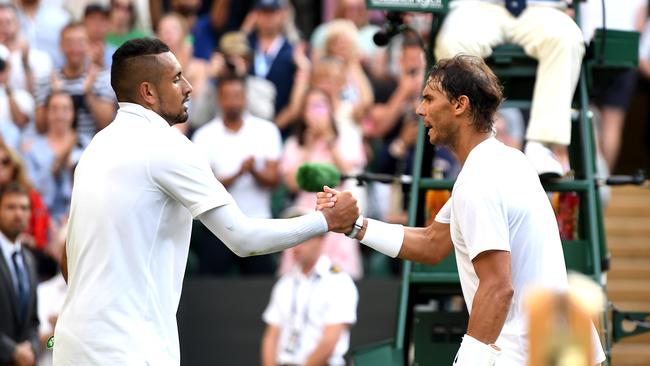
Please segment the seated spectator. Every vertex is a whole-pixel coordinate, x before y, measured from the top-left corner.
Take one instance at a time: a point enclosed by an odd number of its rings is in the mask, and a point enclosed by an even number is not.
[[[44,135],[36,134],[26,137],[23,144],[22,153],[29,171],[30,176],[34,182],[36,188],[41,194],[53,220],[59,225],[68,217],[72,188],[73,170],[81,155],[82,150],[73,127],[75,112],[72,98],[66,91],[55,91],[45,100],[45,110],[47,131]]]
[[[300,191],[296,181],[296,173],[300,165],[307,162],[318,162],[334,164],[344,174],[352,173],[365,163],[365,156],[362,145],[349,143],[339,134],[333,118],[333,107],[329,95],[321,89],[310,89],[305,96],[301,116],[296,125],[295,134],[289,137],[286,142],[281,163],[281,170],[284,181],[289,191],[297,195],[292,205],[304,209],[314,208],[315,194]],[[354,278],[360,278],[363,273],[358,242],[341,235],[329,233],[324,236],[324,251],[348,273]],[[290,251],[284,251],[282,258],[280,273],[286,273],[291,267],[294,262]],[[355,182],[350,181],[346,187],[352,189]]]
[[[7,144],[14,149],[18,148],[21,138],[21,129],[27,125],[29,121],[33,119],[34,111],[34,101],[30,93],[23,89],[13,86],[9,81],[11,66],[11,62],[9,50],[4,45],[0,44],[0,134]]]
[[[22,237],[21,242],[29,247],[41,250],[48,246],[49,238],[50,222],[49,213],[38,191],[33,188],[23,161],[15,151],[11,149],[0,138],[0,187],[15,182],[26,188],[29,194],[31,211],[28,228]]]
[[[553,1],[529,0],[526,9],[512,7],[520,2],[507,2],[508,10],[504,4],[486,0],[478,1],[454,0],[438,34],[436,42],[435,56],[439,59],[452,57],[457,54],[462,53],[483,57],[489,56],[492,52],[493,47],[503,43],[514,43],[522,46],[527,54],[539,61],[532,103],[530,120],[527,130],[525,152],[541,176],[556,177],[564,175],[568,169],[568,159],[566,149],[571,139],[571,104],[579,76],[584,49],[583,37],[580,29],[571,17],[565,13],[566,2],[557,0]]]
[[[282,144],[279,131],[273,123],[245,113],[245,82],[242,77],[232,74],[221,77],[218,81],[217,101],[223,114],[196,131],[192,139],[197,146],[206,153],[215,177],[222,183],[246,215],[255,218],[271,218],[271,191],[280,180],[278,165],[282,150]],[[231,253],[225,245],[220,245],[213,243],[218,238],[210,239],[210,235],[204,240],[208,243],[197,243],[196,249],[201,259],[199,272],[223,274],[231,272],[231,267],[238,266],[242,274],[272,274],[275,266],[270,255],[241,258]]]
[[[109,44],[106,40],[109,28],[109,20],[110,12],[108,8],[99,4],[88,4],[85,9],[82,21],[88,37],[88,44],[90,52],[90,61],[102,69],[110,69],[112,62],[112,56],[117,48]]]
[[[275,113],[274,109],[276,92],[274,84],[268,80],[248,73],[252,59],[252,51],[249,45],[245,34],[241,32],[230,32],[223,35],[219,42],[219,51],[213,54],[206,72],[210,78],[203,93],[194,93],[190,114],[190,122],[194,127],[199,127],[221,113],[218,103],[213,103],[216,99],[216,79],[228,73],[234,73],[246,79],[246,110],[252,115],[267,120],[273,120]]]
[[[261,350],[262,366],[293,365],[327,365],[338,366],[347,364],[343,358],[349,347],[350,335],[350,328],[356,321],[356,314],[358,299],[358,293],[353,281],[323,252],[323,237],[315,237],[293,248],[295,263],[291,270],[280,278],[273,288],[269,303],[263,314],[263,319],[267,326],[263,336]]]
[[[21,34],[18,18],[17,8],[11,3],[0,3],[0,43],[7,47],[11,54],[8,62],[12,64],[9,77],[9,82],[14,88],[26,90],[30,92],[34,92],[35,81],[42,77],[50,75],[53,67],[51,58],[47,53],[36,48],[30,45],[28,40]]]
[[[30,203],[29,196],[25,188],[15,182],[1,186],[0,191],[0,251],[1,255],[0,262],[0,294],[0,357],[0,365],[34,365],[40,349],[38,335],[37,296],[36,291],[38,278],[36,274],[36,261],[20,240],[20,235],[27,227],[29,221]]]
[[[116,49],[128,40],[147,36],[149,34],[136,27],[136,23],[137,17],[135,13],[136,11],[133,0],[110,0],[109,29],[106,38],[107,43]]]
[[[45,99],[54,91],[63,90],[70,94],[74,101],[76,120],[75,129],[81,144],[85,147],[95,134],[111,122],[116,112],[116,98],[110,84],[110,75],[108,70],[103,70],[90,61],[91,57],[86,30],[79,22],[67,25],[62,31],[61,45],[65,58],[65,62],[62,68],[53,73],[49,78],[39,80],[35,93],[36,105],[36,130],[40,133],[46,133]]]

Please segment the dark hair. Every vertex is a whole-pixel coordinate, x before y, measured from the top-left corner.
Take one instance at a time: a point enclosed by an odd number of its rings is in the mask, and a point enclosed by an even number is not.
[[[160,77],[159,63],[154,56],[170,51],[169,47],[157,38],[136,38],[128,41],[121,45],[114,53],[112,57],[111,76],[111,85],[117,97],[118,101],[134,101],[137,87],[142,81],[152,81],[156,82]]]
[[[84,10],[84,14],[83,17],[85,18],[91,15],[92,14],[99,14],[106,18],[108,18],[110,13],[110,9],[99,3],[91,3],[86,6]]]
[[[231,82],[238,82],[242,84],[245,88],[246,82],[245,77],[239,75],[233,71],[228,71],[216,77],[216,81],[217,89],[218,89],[223,85],[226,83]]]
[[[330,121],[332,125],[335,135],[338,136],[338,131],[334,120],[333,113],[333,104],[331,99],[328,93],[322,89],[314,87],[310,87],[304,94],[301,107],[299,116],[296,118],[293,130],[293,135],[296,136],[298,144],[301,146],[305,146],[305,133],[307,129],[307,125],[304,116],[305,109],[307,104],[307,96],[313,93],[319,93],[323,95],[327,101],[331,111],[330,115],[331,119]]]
[[[0,186],[0,203],[4,199],[5,195],[12,194],[20,194],[25,196],[29,198],[29,192],[27,188],[21,184],[16,181],[13,181],[6,184]]]
[[[424,50],[425,46],[422,38],[414,29],[408,28],[402,32],[403,37],[402,46],[401,44],[402,50],[411,47],[418,47]]]
[[[499,83],[497,78],[492,71],[485,63],[482,58],[461,54],[448,59],[439,60],[431,69],[428,76],[427,84],[430,88],[443,92],[450,101],[456,100],[464,94],[470,101],[470,110],[475,127],[480,132],[488,132],[492,130],[494,122],[494,116],[503,99],[502,87]]]

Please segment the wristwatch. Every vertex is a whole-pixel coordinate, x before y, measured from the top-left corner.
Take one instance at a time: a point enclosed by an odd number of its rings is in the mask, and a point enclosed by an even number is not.
[[[362,229],[363,225],[364,219],[363,215],[359,215],[354,224],[352,230],[349,234],[345,234],[350,238],[355,239],[360,230]]]

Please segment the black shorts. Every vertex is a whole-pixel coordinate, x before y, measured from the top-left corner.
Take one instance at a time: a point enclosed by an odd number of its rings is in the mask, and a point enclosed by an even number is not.
[[[614,78],[609,84],[601,88],[594,89],[594,101],[598,107],[616,107],[622,109],[627,110],[636,89],[638,75],[636,69],[632,69],[622,73]]]

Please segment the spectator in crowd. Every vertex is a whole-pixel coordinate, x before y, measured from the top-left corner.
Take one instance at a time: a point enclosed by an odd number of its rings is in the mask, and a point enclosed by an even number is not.
[[[47,1],[35,0],[19,0],[15,2],[19,11],[20,33],[25,37],[30,48],[34,48],[44,51],[49,55],[53,62],[55,67],[60,67],[63,63],[63,57],[59,48],[61,32],[65,25],[70,22],[70,16],[61,7]]]
[[[9,82],[14,88],[23,89],[33,93],[35,82],[38,78],[50,75],[52,68],[52,61],[49,55],[43,51],[30,46],[29,42],[25,37],[21,35],[16,6],[11,3],[0,3],[0,43],[7,47],[10,52],[10,56],[9,61],[12,65],[9,76]]]
[[[150,0],[134,0],[133,4],[136,16],[135,27],[151,33],[152,29],[152,24],[157,24],[157,22],[152,22],[152,11],[158,11],[162,2],[156,1],[150,2]],[[64,4],[62,4],[64,8],[71,16],[73,21],[77,22],[83,20],[86,7],[89,6],[101,5],[107,9],[110,4],[110,0],[58,0]]]
[[[19,147],[21,136],[21,129],[25,127],[29,121],[33,119],[34,107],[34,102],[33,98],[29,92],[18,87],[13,86],[10,82],[11,59],[9,50],[4,46],[0,44],[0,133],[9,146],[15,149]]]
[[[72,189],[72,181],[73,169],[80,157],[82,152],[73,124],[75,117],[75,112],[72,97],[67,92],[60,90],[54,92],[45,99],[46,133],[26,137],[22,152],[31,177],[34,182],[35,186],[42,195],[51,217],[57,225],[61,225],[68,216]]]
[[[354,34],[356,35],[355,40],[359,52],[359,56],[364,66],[371,66],[375,59],[380,49],[373,41],[373,36],[381,29],[377,26],[369,23],[368,13],[365,0],[336,0],[334,19],[345,19],[351,21],[357,30]],[[327,22],[319,25],[312,34],[310,40],[313,56],[316,60],[325,53],[325,44],[332,26],[335,22]]]
[[[206,79],[207,63],[203,60],[193,57],[193,46],[188,39],[189,31],[185,18],[177,13],[169,13],[161,18],[157,27],[157,37],[169,47],[180,63],[185,72],[185,76],[192,86],[194,95],[202,95]]]
[[[241,32],[228,32],[222,36],[219,42],[219,51],[212,55],[207,71],[209,78],[204,93],[197,93],[193,100],[190,118],[190,122],[194,126],[199,127],[220,113],[218,103],[213,103],[216,99],[216,81],[220,76],[233,72],[246,80],[246,111],[252,115],[267,120],[273,120],[275,114],[274,109],[276,92],[274,84],[265,78],[259,77],[248,73],[252,59],[252,52],[245,34]]]
[[[0,315],[0,364],[7,365],[34,366],[39,349],[38,329],[39,323],[37,315],[37,297],[36,293],[37,281],[36,261],[31,254],[18,239],[28,226],[30,210],[30,200],[28,192],[25,188],[14,182],[0,187],[0,246],[2,254],[0,261]]]
[[[83,23],[85,29],[88,36],[88,45],[90,52],[90,61],[102,69],[110,69],[112,58],[112,54],[115,52],[116,48],[108,43],[106,40],[109,29],[110,10],[102,4],[88,4],[84,10]]]
[[[324,241],[323,237],[315,237],[293,248],[295,263],[291,270],[280,278],[273,288],[269,304],[263,314],[263,319],[266,324],[266,329],[263,336],[261,350],[262,366],[290,365],[345,365],[344,356],[349,347],[350,327],[355,323],[358,298],[358,292],[351,278],[336,265],[323,251]],[[307,210],[299,210],[301,214]]]
[[[285,22],[287,18],[287,5],[285,0],[258,0],[254,8],[255,29],[249,36],[250,46],[254,51],[253,63],[251,69],[251,73],[259,77],[266,78],[274,84],[277,92],[274,107],[276,114],[281,113],[282,109],[288,104],[296,68],[293,59],[293,48],[283,31]]]
[[[20,156],[0,139],[0,188],[5,185],[12,183],[17,183],[28,190],[31,212],[28,227],[21,239],[22,243],[32,248],[40,250],[44,249],[48,244],[49,240],[50,220],[48,211],[39,192],[33,188],[24,163]]]
[[[271,197],[272,189],[280,180],[278,165],[282,151],[282,141],[277,127],[270,121],[263,120],[245,113],[246,80],[234,73],[220,78],[217,83],[218,90],[217,98],[222,114],[196,131],[193,138],[194,143],[207,154],[213,174],[224,186],[244,213],[250,217],[259,218],[271,218]],[[220,274],[229,273],[233,265],[237,265],[243,274],[273,273],[274,265],[270,256],[263,256],[248,258],[240,258],[231,253],[225,245],[214,245],[215,238],[211,239],[211,233],[205,238],[195,247],[204,265],[200,265],[200,272],[209,271]]]
[[[485,0],[480,1],[454,0],[450,5],[451,10],[445,19],[436,40],[435,55],[437,59],[450,58],[457,54],[462,53],[483,57],[489,56],[494,46],[507,42],[514,43],[522,46],[527,54],[538,60],[537,77],[533,95],[530,120],[527,130],[525,152],[542,177],[562,177],[568,170],[568,160],[567,149],[571,139],[571,104],[578,79],[584,50],[584,42],[580,29],[571,17],[563,11],[567,4],[563,1],[555,0],[551,1],[529,0],[525,9],[513,7],[522,2],[507,2],[508,8],[503,4]]]
[[[64,90],[72,96],[75,106],[76,124],[75,128],[82,146],[86,146],[94,134],[109,124],[116,112],[116,102],[115,95],[110,86],[110,75],[108,70],[102,70],[96,65],[90,61],[91,53],[89,48],[86,30],[81,23],[73,23],[62,29],[61,42],[61,48],[65,56],[65,62],[62,68],[53,73],[51,77],[39,81],[36,91],[36,128],[39,133],[44,133],[46,129],[45,106],[45,100],[53,91]]]
[[[106,38],[107,43],[113,47],[117,48],[128,40],[146,36],[149,34],[136,27],[136,21],[137,19],[135,6],[133,0],[110,0],[109,29]]]
[[[300,165],[307,162],[320,162],[334,164],[343,174],[349,174],[356,170],[356,166],[362,166],[365,161],[365,155],[361,145],[350,145],[338,134],[333,114],[334,113],[330,95],[321,89],[309,89],[305,96],[300,117],[296,125],[295,134],[289,137],[286,141],[281,164],[282,175],[287,188],[296,195],[293,205],[302,209],[312,208],[315,197],[315,193],[301,192],[296,182],[296,173]],[[327,233],[323,239],[324,245],[324,251],[348,273],[355,278],[360,278],[363,272],[361,262],[359,245],[357,241],[340,235],[334,235]],[[289,270],[294,262],[291,251],[284,251],[280,271],[284,274]]]

